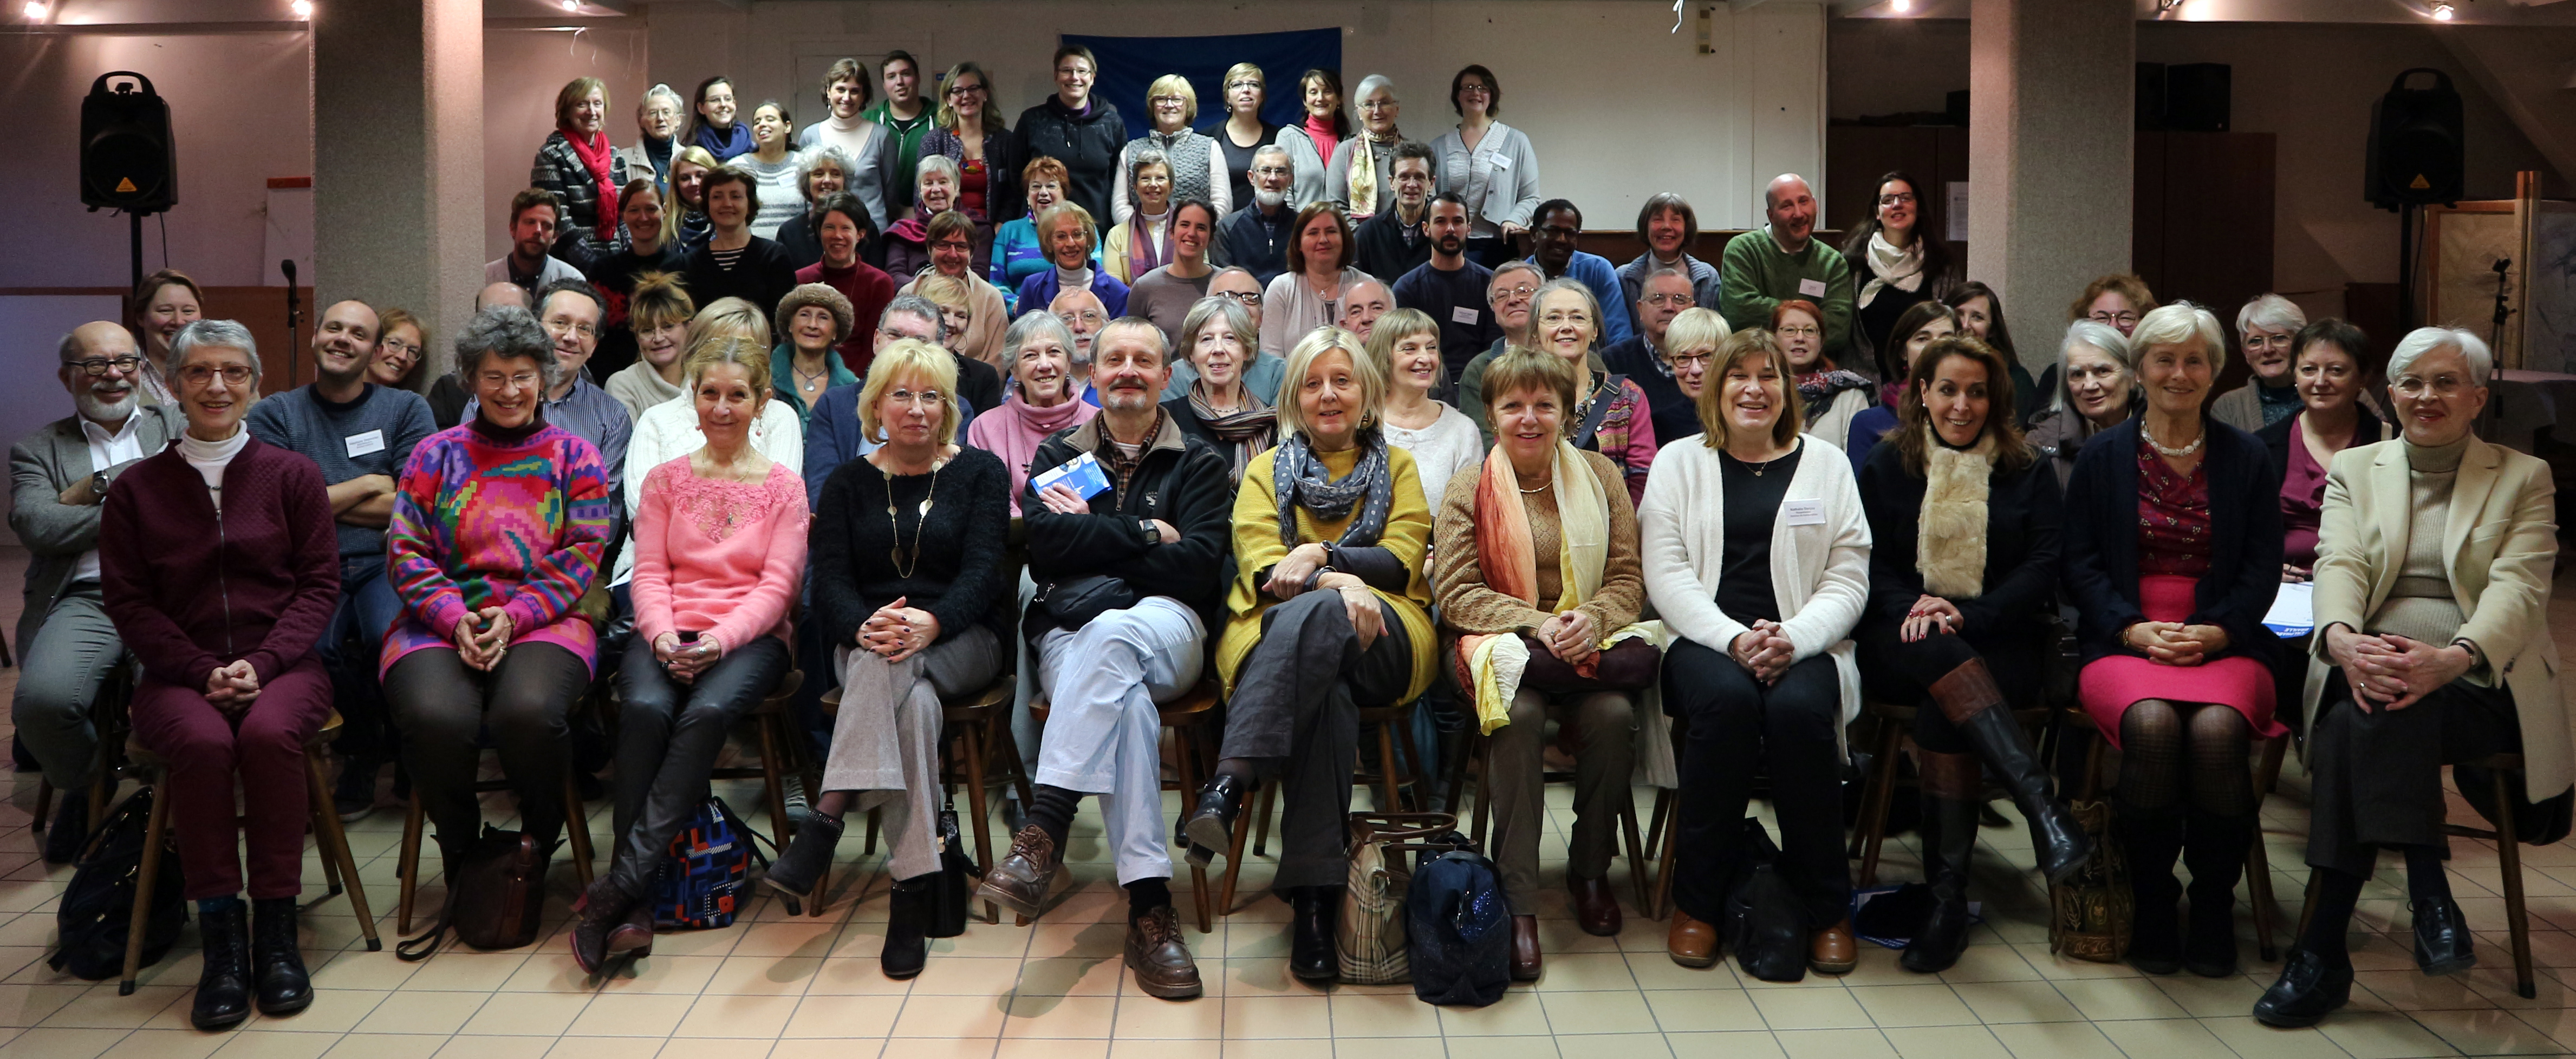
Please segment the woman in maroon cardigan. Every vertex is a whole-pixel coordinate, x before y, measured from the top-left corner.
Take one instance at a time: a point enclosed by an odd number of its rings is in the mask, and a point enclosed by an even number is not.
[[[193,322],[175,337],[167,370],[189,425],[181,440],[119,476],[105,499],[99,538],[103,606],[144,672],[130,707],[136,737],[169,764],[167,786],[185,870],[186,896],[198,903],[205,948],[191,1019],[199,1029],[223,1029],[245,1020],[252,998],[268,1016],[291,1014],[309,1006],[313,994],[297,949],[296,905],[309,800],[303,747],[331,710],[332,688],[314,647],[335,609],[339,588],[335,521],[320,471],[308,457],[253,440],[240,422],[258,394],[259,362],[249,332],[234,321]],[[251,922],[246,922],[236,836],[247,830]],[[244,792],[245,826],[235,826],[235,778]]]

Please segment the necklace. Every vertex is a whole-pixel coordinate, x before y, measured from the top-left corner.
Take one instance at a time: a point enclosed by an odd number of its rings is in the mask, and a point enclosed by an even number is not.
[[[2204,429],[2200,435],[2187,445],[2176,448],[2168,447],[2160,443],[2147,428],[2142,418],[2140,424],[2140,434],[2159,455],[2170,458],[2180,458],[2189,456],[2198,451],[2206,441],[2208,432]]]
[[[1729,454],[1729,458],[1734,459],[1758,478],[1764,476],[1769,467],[1788,455],[1784,453],[1770,459],[1755,463]]]
[[[1552,484],[1552,478],[1551,481],[1543,483],[1541,486],[1534,488],[1522,488],[1517,491],[1522,495],[1532,495],[1546,491]]]
[[[909,580],[917,570],[921,554],[921,542],[928,515],[933,507],[937,478],[945,461],[933,464],[929,489],[918,506],[918,517],[912,551],[912,563],[910,569],[905,567],[896,503],[892,486],[893,473],[888,472],[884,475],[888,499],[887,509],[891,531],[896,542],[889,554],[899,578]]]

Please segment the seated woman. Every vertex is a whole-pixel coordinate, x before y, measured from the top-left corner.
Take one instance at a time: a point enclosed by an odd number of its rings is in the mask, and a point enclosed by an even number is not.
[[[176,444],[135,464],[114,480],[99,516],[99,584],[107,616],[143,671],[129,710],[137,739],[167,761],[170,806],[185,864],[185,897],[197,904],[205,952],[190,1020],[198,1030],[225,1029],[246,1020],[254,997],[261,1013],[276,1017],[304,1010],[314,997],[298,949],[297,909],[308,808],[305,744],[332,710],[332,684],[315,649],[337,605],[340,583],[334,515],[319,470],[309,458],[253,440],[241,423],[258,391],[261,366],[249,331],[233,321],[200,320],[176,333],[165,369],[189,426]],[[235,843],[247,839],[251,917],[245,920],[243,860]],[[236,823],[234,790],[238,778],[246,810]]]
[[[1438,324],[1420,310],[1395,309],[1377,319],[1367,342],[1369,354],[1390,381],[1384,416],[1389,443],[1413,454],[1429,508],[1437,510],[1451,476],[1484,461],[1486,445],[1474,421],[1455,408],[1432,397],[1443,386],[1445,373]],[[1574,405],[1571,399],[1557,406],[1560,418]]]
[[[2122,750],[2117,808],[2136,906],[2129,963],[2149,973],[2231,977],[2237,968],[2232,898],[2255,827],[2250,741],[2284,733],[2273,720],[2275,636],[2261,623],[2278,589],[2282,537],[2278,490],[2260,441],[2203,414],[2203,401],[2225,357],[2225,340],[2214,315],[2187,302],[2151,310],[2131,336],[2146,402],[2143,416],[2109,428],[2079,454],[2066,496],[2065,584],[2077,608],[2083,659],[2078,693],[2096,728]],[[2178,927],[2177,854],[2191,871],[2189,932]]]
[[[1869,459],[1857,478],[1875,543],[1870,564],[1870,604],[1855,633],[1863,678],[1877,700],[1917,706],[1912,729],[1923,799],[1922,850],[1935,904],[1905,950],[1901,965],[1918,973],[1938,973],[1957,962],[1974,921],[1965,896],[1989,769],[2001,779],[2041,840],[2036,855],[2048,880],[2061,881],[2089,859],[2091,842],[2050,789],[2049,778],[2012,711],[2039,700],[2059,558],[2060,491],[2054,476],[2019,436],[2009,375],[2000,355],[1975,338],[1937,340],[1923,352],[1902,398],[1900,428]]]
[[[1981,340],[2005,360],[2019,406],[2015,411],[2016,421],[2026,425],[2044,404],[2047,397],[2021,364],[1997,296],[1990,287],[1978,280],[1959,282],[1942,300],[1957,313],[1960,334]]]
[[[1053,260],[1038,232],[1037,219],[1064,198],[1070,178],[1062,162],[1042,154],[1029,160],[1020,171],[1020,185],[1027,210],[1023,215],[1000,222],[995,232],[989,272],[990,283],[1004,295],[1012,311],[1046,309],[1045,302],[1021,307],[1017,293],[1025,280],[1048,270]]]
[[[2244,385],[2213,400],[2211,417],[2250,433],[2257,433],[2297,413],[2304,404],[2295,369],[2296,336],[2309,325],[2300,307],[2275,292],[2255,296],[2241,308],[2237,318],[2238,334],[2252,375]]]
[[[1301,205],[1290,228],[1290,240],[1282,255],[1285,269],[1267,283],[1261,301],[1259,348],[1272,356],[1285,356],[1290,347],[1316,328],[1338,324],[1345,295],[1354,285],[1374,278],[1354,265],[1356,252],[1352,223],[1335,201],[1318,201]]]
[[[779,342],[771,354],[771,372],[780,406],[796,418],[800,431],[824,392],[835,387],[857,383],[859,379],[836,353],[857,326],[853,303],[835,287],[822,283],[801,283],[779,301],[772,330]]]
[[[1277,443],[1276,412],[1254,379],[1265,365],[1281,364],[1269,387],[1274,393],[1285,362],[1260,354],[1251,314],[1241,303],[1226,297],[1214,296],[1199,300],[1185,319],[1175,351],[1195,369],[1195,380],[1182,395],[1166,399],[1164,406],[1184,432],[1198,437],[1229,458],[1234,480],[1239,483],[1248,464]]]
[[[608,377],[602,387],[625,407],[631,419],[638,419],[652,407],[679,397],[682,393],[683,357],[688,323],[696,313],[696,305],[673,273],[648,273],[637,277],[624,305],[637,360]]]
[[[1642,498],[1648,471],[1658,449],[1649,402],[1641,386],[1601,369],[1598,351],[1603,336],[1601,311],[1587,284],[1568,276],[1543,284],[1532,298],[1528,331],[1518,342],[1531,349],[1556,356],[1577,367],[1579,374],[1578,399],[1566,412],[1568,438],[1577,449],[1601,452],[1620,468],[1632,502]],[[1480,383],[1479,394],[1490,393],[1490,383]]]
[[[1049,207],[1036,218],[1036,229],[1051,267],[1036,272],[1021,280],[1016,302],[1019,312],[1051,308],[1059,294],[1087,289],[1100,300],[1105,315],[1114,318],[1124,314],[1128,291],[1126,285],[1097,267],[1094,251],[1098,245],[1098,231],[1090,213],[1080,205],[1067,201]]]
[[[1854,419],[1873,404],[1873,384],[1866,376],[1839,368],[1834,360],[1823,353],[1822,310],[1812,302],[1804,299],[1784,299],[1773,309],[1771,330],[1786,355],[1801,406],[1805,432],[1838,446],[1847,443]]]
[[[705,175],[701,191],[713,231],[706,242],[689,252],[683,280],[694,299],[708,304],[724,297],[741,297],[765,314],[774,311],[780,299],[797,284],[796,271],[780,244],[752,233],[751,220],[759,209],[760,195],[755,178],[738,167],[722,166]]]
[[[847,190],[858,164],[836,144],[809,144],[798,151],[796,156],[797,172],[796,183],[804,208],[781,223],[774,237],[795,267],[801,270],[820,262],[824,257],[820,234],[823,202],[831,196]],[[799,138],[810,136],[824,126],[816,125],[804,129]]]
[[[1002,336],[1011,321],[1004,294],[976,272],[972,258],[978,223],[961,211],[952,210],[933,216],[925,228],[930,267],[902,284],[896,294],[922,294],[936,298],[928,289],[944,277],[955,279],[965,293],[964,318],[949,327],[948,345],[955,351],[1005,373],[1010,367]],[[977,411],[998,406],[998,398],[993,404],[975,403]]]
[[[1296,344],[1287,361],[1290,397],[1279,408],[1280,446],[1251,458],[1233,508],[1235,574],[1227,596],[1228,619],[1216,657],[1228,690],[1228,714],[1218,762],[1185,823],[1185,835],[1205,853],[1227,849],[1245,797],[1263,777],[1281,783],[1280,858],[1273,885],[1294,906],[1290,972],[1304,981],[1330,981],[1337,973],[1336,918],[1347,873],[1345,829],[1358,753],[1358,710],[1407,702],[1422,695],[1434,677],[1431,592],[1422,566],[1432,527],[1412,457],[1387,443],[1379,426],[1385,381],[1355,336],[1336,328],[1318,328]]]
[[[1691,414],[1689,422],[1667,437],[1664,422],[1656,422],[1657,443],[1664,446],[1683,437],[1696,437],[1701,431],[1697,407],[1709,380],[1707,370],[1718,349],[1733,332],[1716,309],[1694,308],[1677,313],[1666,330],[1664,359],[1672,374],[1675,387],[1690,406]]]
[[[651,901],[666,850],[708,797],[710,773],[730,726],[773,689],[789,665],[788,616],[803,579],[808,519],[800,470],[769,458],[751,443],[752,426],[771,397],[767,354],[752,342],[725,337],[693,351],[689,361],[690,401],[702,447],[658,464],[643,475],[631,549],[636,556],[632,588],[636,631],[650,650],[626,650],[618,676],[623,703],[618,728],[614,843],[610,869],[589,887],[569,943],[582,970],[595,974],[610,955],[648,956],[655,916]]]
[[[2308,582],[2318,553],[2321,513],[2329,468],[2336,455],[2349,448],[2389,440],[2391,430],[2359,400],[2366,385],[2367,337],[2358,327],[2337,318],[2323,318],[2298,330],[2289,375],[2302,407],[2256,433],[2269,449],[2271,468],[2281,479],[2280,507],[2285,529],[2282,581]]]
[[[989,684],[1008,658],[1001,639],[1010,601],[1004,577],[1008,473],[995,455],[956,445],[955,360],[944,348],[907,338],[880,349],[859,397],[860,427],[883,447],[833,469],[820,492],[811,534],[813,616],[836,651],[842,695],[818,800],[764,880],[796,915],[831,862],[848,811],[882,809],[889,845],[887,870],[895,881],[880,968],[889,978],[908,979],[920,973],[927,959],[928,885],[939,870],[939,748],[943,698],[969,693]]]
[[[2490,352],[2468,331],[2425,327],[2409,334],[2389,357],[2390,397],[2404,440],[2361,448],[2335,457],[2325,493],[2323,540],[2315,570],[2316,649],[2309,663],[2305,695],[2311,706],[2308,751],[2314,809],[2306,858],[2313,871],[2308,921],[2278,981],[2253,1007],[2258,1021],[2280,1027],[2308,1026],[2346,1002],[2354,976],[2346,941],[2356,900],[2382,849],[2404,854],[2418,966],[2428,975],[2456,974],[2475,966],[2472,936],[2446,878],[2442,766],[2519,750],[2527,767],[2512,797],[2540,802],[2568,789],[2572,747],[2556,671],[2560,664],[2546,614],[2556,551],[2551,471],[2544,461],[2477,439],[2471,429],[2489,398]]]
[[[702,428],[702,415],[693,399],[666,401],[646,410],[638,420],[626,452],[629,465],[638,471],[622,478],[620,499],[630,537],[619,550],[610,582],[623,614],[634,614],[630,585],[640,556],[633,523],[645,506],[644,477],[652,468],[699,451],[711,441]],[[767,398],[745,411],[748,444],[767,460],[801,476],[804,464],[803,429],[796,412],[780,396],[773,373],[781,361],[776,351],[765,354],[758,376]],[[677,368],[685,391],[693,396],[705,384],[696,375],[708,354],[737,342],[748,348],[762,349],[767,327],[750,327],[749,303],[729,298],[701,312],[688,328],[691,338]],[[840,297],[826,285],[802,285],[781,302],[780,318],[808,341],[827,327],[813,319],[826,312],[821,296]],[[602,661],[623,666],[613,652]],[[841,371],[842,381],[857,381]]]
[[[2110,325],[2088,320],[2071,322],[2062,340],[2058,362],[2044,373],[2044,385],[2053,383],[2046,409],[2033,420],[2027,439],[2055,470],[2062,489],[2069,481],[2079,452],[2093,435],[2132,417],[2143,403],[2127,337]]]
[[[427,374],[425,353],[429,339],[426,322],[408,311],[397,307],[388,307],[379,312],[380,324],[377,342],[369,362],[367,381],[380,385],[420,393],[425,383]]]
[[[913,212],[888,224],[884,246],[886,262],[884,271],[901,284],[930,266],[929,226],[932,219],[955,208],[960,173],[957,163],[943,155],[927,154],[918,160]]]
[[[388,575],[404,607],[383,645],[381,684],[403,738],[405,763],[451,879],[478,838],[481,809],[474,787],[483,735],[488,730],[516,798],[523,832],[540,852],[551,851],[565,821],[563,770],[567,765],[568,710],[589,683],[597,644],[592,622],[573,609],[595,578],[616,516],[608,470],[595,446],[541,416],[543,397],[563,371],[548,335],[525,309],[503,305],[479,312],[455,342],[458,371],[476,399],[475,416],[419,443],[400,483],[387,537]]]
[[[1073,335],[1059,318],[1041,311],[1025,314],[1004,334],[1003,345],[1014,352],[1010,368],[1014,387],[995,410],[976,416],[967,429],[967,444],[1000,457],[1008,473],[1011,490],[1008,505],[1012,517],[1020,518],[1019,497],[1038,446],[1052,435],[1087,422],[1100,413],[1100,407],[1078,399],[1071,390]]]
[[[1767,770],[1779,827],[1778,869],[1802,905],[1811,935],[1809,966],[1824,974],[1848,973],[1858,960],[1847,911],[1852,883],[1842,841],[1842,728],[1859,712],[1859,681],[1848,636],[1866,603],[1870,533],[1847,459],[1799,432],[1800,412],[1786,374],[1787,357],[1767,330],[1746,329],[1720,345],[1701,396],[1702,441],[1662,449],[1639,511],[1642,563],[1650,599],[1669,633],[1663,668],[1665,712],[1688,720],[1687,740],[1680,748],[1673,920],[1666,939],[1670,958],[1683,966],[1708,967],[1718,956],[1717,928],[1730,883],[1745,866],[1744,819],[1756,774]]]
[[[1934,341],[1955,335],[1959,331],[1956,313],[1936,300],[1916,303],[1899,316],[1889,344],[1877,350],[1879,383],[1875,404],[1851,417],[1847,435],[1841,439],[1826,439],[1844,445],[1855,470],[1864,465],[1872,448],[1898,427],[1897,407],[1902,398],[1914,359]]]
[[[1533,981],[1541,972],[1536,910],[1539,906],[1539,839],[1549,827],[1542,802],[1547,721],[1555,714],[1575,749],[1576,789],[1565,876],[1581,928],[1590,935],[1616,935],[1623,919],[1607,878],[1621,806],[1629,804],[1637,694],[1657,680],[1659,651],[1650,639],[1613,637],[1636,622],[1644,600],[1635,516],[1619,467],[1601,454],[1577,450],[1565,441],[1564,424],[1575,403],[1576,371],[1569,361],[1518,348],[1495,361],[1484,376],[1498,442],[1477,470],[1450,477],[1436,520],[1435,573],[1445,645],[1490,744],[1487,786],[1496,798],[1491,843],[1513,914],[1513,978]]]

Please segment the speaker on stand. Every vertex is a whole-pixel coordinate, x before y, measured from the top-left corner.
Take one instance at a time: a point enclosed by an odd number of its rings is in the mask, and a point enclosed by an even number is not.
[[[2416,323],[2414,280],[2421,207],[2432,204],[2454,205],[2463,195],[2464,175],[2463,101],[2446,73],[2432,68],[2413,68],[2398,74],[2389,90],[2374,106],[2364,174],[2365,199],[2380,208],[2398,211],[2401,217],[2400,330],[2411,330]],[[2429,76],[2432,87],[2412,88],[2407,83],[2418,75]]]
[[[175,146],[167,104],[141,73],[115,70],[98,77],[81,105],[80,184],[82,202],[93,212],[101,208],[121,210],[129,217],[131,272],[129,287],[138,286],[142,277],[142,218],[169,210],[177,203]]]

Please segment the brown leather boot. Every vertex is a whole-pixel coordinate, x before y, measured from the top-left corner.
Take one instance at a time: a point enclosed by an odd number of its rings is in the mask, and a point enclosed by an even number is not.
[[[1588,879],[1578,878],[1568,874],[1567,883],[1580,927],[1588,934],[1596,936],[1615,936],[1621,931],[1623,924],[1622,914],[1615,894],[1605,877]]]
[[[1513,915],[1511,919],[1511,945],[1510,978],[1514,981],[1534,981],[1539,978],[1542,968],[1536,915]]]
[[[1699,920],[1676,908],[1668,931],[1667,944],[1668,954],[1675,963],[1688,967],[1711,967],[1719,957],[1719,940],[1716,925]]]
[[[1166,999],[1187,999],[1203,995],[1202,980],[1172,906],[1163,905],[1130,922],[1125,945],[1125,965],[1134,976],[1139,989],[1149,995]]]
[[[979,896],[997,903],[1033,920],[1039,917],[1060,882],[1070,881],[1062,869],[1061,856],[1052,839],[1042,827],[1033,823],[1024,825],[1013,837],[1010,851],[985,874],[977,892]]]
[[[1811,936],[1810,967],[1818,973],[1836,975],[1850,973],[1857,965],[1857,948],[1850,921],[1847,917],[1831,926],[1817,931]]]

